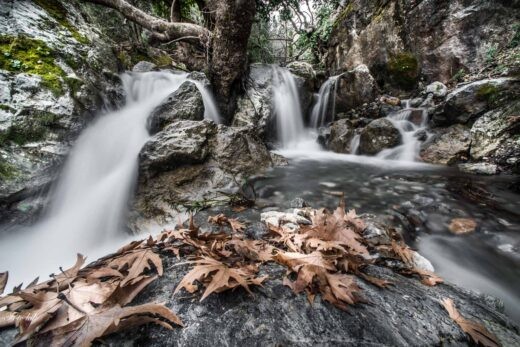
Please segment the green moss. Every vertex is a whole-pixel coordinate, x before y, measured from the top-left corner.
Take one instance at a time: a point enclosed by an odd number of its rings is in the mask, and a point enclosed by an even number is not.
[[[154,62],[158,67],[162,68],[167,67],[171,67],[173,62],[173,60],[169,55],[165,54],[162,54],[153,58]]]
[[[387,70],[390,78],[393,83],[397,86],[406,90],[412,89],[416,84],[419,74],[419,66],[417,58],[413,54],[409,52],[402,52],[392,57],[389,61],[387,65]]]
[[[0,146],[11,143],[14,143],[19,145],[23,145],[27,143],[40,141],[45,139],[49,133],[50,129],[55,128],[59,119],[57,115],[47,112],[38,111],[32,114],[21,116],[16,120],[14,122],[7,130],[0,134]]]
[[[7,162],[2,158],[0,156],[0,179],[5,180],[11,179],[16,177],[18,173],[18,171],[14,166]]]
[[[63,6],[58,0],[33,0],[41,7],[53,18],[62,26],[66,28],[77,41],[83,44],[87,44],[90,42],[85,36],[81,35],[78,31],[70,22],[67,18],[67,10]]]
[[[61,95],[63,92],[62,80],[66,74],[55,62],[54,52],[42,41],[21,36],[16,37],[10,36],[0,36],[0,69],[16,72],[22,72],[37,75],[42,78],[42,85],[50,90],[56,95]]]
[[[0,110],[1,110],[11,113],[15,113],[15,109],[14,109],[11,107],[7,105],[1,104],[0,105]]]
[[[342,23],[354,10],[354,4],[351,2],[345,7],[337,17],[334,22],[333,27],[336,27]]]
[[[481,86],[476,92],[477,99],[488,102],[488,103],[492,103],[496,101],[499,95],[499,89],[495,86],[492,84],[487,83]]]
[[[81,80],[77,78],[73,77],[66,77],[65,80],[65,82],[69,87],[71,95],[74,96],[80,89],[84,84],[85,83]]]

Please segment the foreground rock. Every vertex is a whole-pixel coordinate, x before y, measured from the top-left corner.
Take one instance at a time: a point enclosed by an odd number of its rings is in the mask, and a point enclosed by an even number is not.
[[[471,142],[471,138],[469,129],[461,125],[456,125],[443,130],[433,135],[431,139],[425,144],[424,144],[420,154],[423,161],[434,164],[451,165],[459,162],[463,162],[469,160],[469,153]]]
[[[226,195],[219,194],[221,190],[229,194],[237,194],[242,178],[256,174],[272,166],[274,159],[254,131],[247,128],[233,128],[215,124],[209,120],[199,121],[178,120],[174,122],[155,135],[151,139],[143,148],[140,155],[140,182],[137,190],[130,225],[131,229],[137,231],[150,225],[159,224],[175,223],[180,211],[208,206],[220,199],[228,199]]]
[[[352,140],[355,135],[355,129],[349,120],[343,119],[335,122],[331,125],[330,129],[330,133],[328,141],[328,149],[333,151],[337,153],[347,153],[347,154],[352,152]]]
[[[401,137],[400,133],[389,120],[385,118],[381,118],[373,121],[361,131],[359,149],[360,154],[374,155],[387,148],[392,148],[401,144]]]

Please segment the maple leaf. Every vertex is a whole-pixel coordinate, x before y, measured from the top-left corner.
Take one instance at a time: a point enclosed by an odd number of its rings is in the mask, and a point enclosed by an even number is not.
[[[202,296],[200,301],[202,301],[213,292],[219,293],[226,290],[232,289],[239,286],[243,287],[246,291],[252,295],[249,285],[260,285],[268,276],[260,277],[255,277],[254,273],[245,267],[239,268],[232,268],[219,261],[209,257],[204,257],[191,263],[195,264],[194,268],[184,277],[175,290],[174,294],[184,288],[191,293],[195,292],[198,288],[193,283],[196,281],[203,283],[205,279],[209,279],[209,283],[205,284],[206,289]]]
[[[159,255],[155,253],[150,248],[144,248],[142,249],[134,249],[115,258],[109,261],[107,266],[120,272],[126,270],[127,274],[125,278],[121,281],[121,286],[125,286],[139,281],[145,276],[144,274],[146,270],[151,270],[151,265],[154,266],[159,276],[162,276],[163,272],[163,268],[162,261]]]
[[[225,244],[232,246],[237,254],[245,258],[255,261],[267,262],[273,259],[273,255],[274,247],[267,245],[264,241],[254,240],[250,240],[232,239]]]
[[[328,270],[335,271],[336,269],[332,262],[328,261],[321,252],[316,251],[309,254],[305,254],[294,252],[280,252],[273,257],[277,262],[288,267],[293,271],[298,272],[301,267],[305,265],[314,265]]]
[[[441,302],[442,306],[446,309],[450,317],[465,333],[469,335],[472,340],[477,344],[487,347],[496,347],[500,346],[499,340],[495,335],[490,332],[481,324],[472,321],[465,318],[459,313],[454,304],[452,299],[448,298],[444,298]]]
[[[57,292],[50,292],[40,291],[36,293],[22,292],[18,294],[22,299],[33,305],[31,309],[22,311],[18,316],[17,324],[19,325],[20,332],[15,341],[15,344],[24,341],[36,332],[41,327],[51,319],[64,303],[58,296]]]
[[[361,289],[356,283],[353,276],[339,273],[330,274],[329,272],[325,274],[330,290],[331,291],[325,290],[324,299],[339,308],[345,310],[347,309],[347,305],[352,305],[358,302],[362,301],[360,293]]]
[[[157,317],[162,318],[172,323],[183,326],[181,320],[167,308],[163,305],[157,304],[146,304],[137,306],[123,308],[118,305],[108,307],[102,306],[92,311],[80,318],[59,327],[36,336],[35,342],[37,346],[46,346],[50,345],[63,346],[89,346],[95,339],[121,330],[128,327],[154,322],[170,329],[171,325],[161,321]]]
[[[361,277],[370,283],[380,288],[387,288],[394,284],[391,282],[386,280],[371,276],[367,274],[360,272],[359,275]]]
[[[245,224],[244,224],[237,219],[229,218],[224,215],[225,214],[220,214],[215,216],[211,216],[208,218],[208,222],[213,224],[220,225],[229,225],[233,231],[234,233],[243,232],[245,229]]]
[[[310,238],[315,238],[324,241],[334,241],[347,247],[356,255],[359,255],[363,257],[368,257],[369,253],[365,245],[361,244],[361,238],[359,234],[352,225],[356,224],[351,221],[355,218],[351,215],[349,218],[345,213],[344,209],[341,204],[332,214],[323,209],[315,212],[311,219],[313,224],[309,227],[302,226],[303,234]]]
[[[0,296],[4,291],[7,283],[8,277],[8,272],[3,272],[1,273],[0,274]]]

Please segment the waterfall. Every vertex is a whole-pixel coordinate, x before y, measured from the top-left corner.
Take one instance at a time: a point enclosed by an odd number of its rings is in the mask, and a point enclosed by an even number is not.
[[[321,86],[317,96],[316,102],[312,109],[311,116],[311,125],[313,128],[317,128],[321,127],[334,120],[335,114],[335,99],[336,93],[337,81],[340,75],[331,77]],[[331,98],[331,92],[332,94],[332,101]],[[331,112],[327,111],[331,110]]]
[[[294,77],[288,69],[275,66],[273,66],[273,103],[277,129],[278,137],[281,147],[286,149],[295,147],[302,139],[306,133],[304,125],[302,112],[296,82]]]
[[[360,143],[360,134],[355,134],[351,141],[350,146],[350,153],[354,155],[356,155],[358,151]]]
[[[187,79],[187,74],[175,74],[167,72],[149,72],[145,73],[127,73],[122,76],[123,86],[126,93],[126,105],[121,109],[101,116],[80,135],[67,160],[52,196],[50,205],[39,222],[32,227],[5,236],[0,242],[0,262],[2,270],[10,270],[10,283],[15,284],[19,282],[31,280],[34,275],[47,275],[58,270],[58,266],[65,266],[74,261],[77,252],[89,255],[92,260],[114,247],[114,240],[119,244],[124,236],[123,225],[128,203],[136,180],[138,163],[138,155],[142,147],[148,141],[149,136],[146,126],[148,116],[168,95],[178,89]],[[197,83],[203,97],[207,117],[219,121],[219,116],[216,107],[207,90]]]
[[[418,160],[421,142],[420,137],[421,132],[424,132],[424,136],[428,136],[427,131],[428,111],[424,108],[411,108],[409,100],[403,100],[404,106],[402,110],[389,114],[387,117],[398,130],[401,136],[402,144],[393,148],[386,149],[378,153],[377,157],[384,159],[412,162]]]

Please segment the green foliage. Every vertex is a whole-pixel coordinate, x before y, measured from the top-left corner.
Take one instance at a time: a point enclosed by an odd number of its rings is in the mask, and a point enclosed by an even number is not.
[[[402,52],[392,57],[389,61],[387,65],[387,70],[390,78],[397,86],[406,90],[411,89],[416,85],[417,79],[419,75],[419,66],[417,58],[413,54],[409,52]]]
[[[203,16],[198,6],[195,1],[196,0],[183,0],[185,1],[181,1],[181,17],[188,20],[198,24],[203,24]]]
[[[491,63],[495,60],[498,50],[496,46],[492,46],[490,47],[489,47],[486,53],[486,61],[487,63]]]
[[[518,24],[513,25],[513,30],[514,34],[512,39],[509,45],[510,48],[515,48],[519,46],[520,44],[520,23],[516,23]]]
[[[459,82],[463,81],[465,76],[467,75],[467,73],[465,69],[461,68],[455,73],[451,79],[452,81]]]
[[[335,8],[335,4],[326,4],[317,8],[316,17],[316,26],[314,30],[309,33],[301,33],[296,43],[297,48],[301,50],[309,49],[317,58],[320,46],[328,42],[335,23],[332,19],[332,15]]]
[[[251,34],[249,38],[248,45],[248,51],[249,61],[253,63],[274,63],[274,54],[272,45],[272,41],[270,39],[269,22],[261,18],[253,24]]]
[[[53,92],[56,96],[63,93],[62,79],[66,76],[65,72],[55,63],[55,53],[42,41],[22,36],[0,36],[0,69],[16,72],[22,72],[37,75],[42,78],[42,85]]]
[[[171,1],[152,1],[150,2],[151,10],[152,14],[158,17],[164,18],[165,19],[169,19],[170,17],[170,7]]]
[[[62,26],[66,28],[77,41],[83,44],[88,44],[90,41],[84,36],[79,33],[76,27],[73,26],[67,18],[67,10],[63,6],[58,0],[35,0],[33,1],[42,8],[54,19]]]

